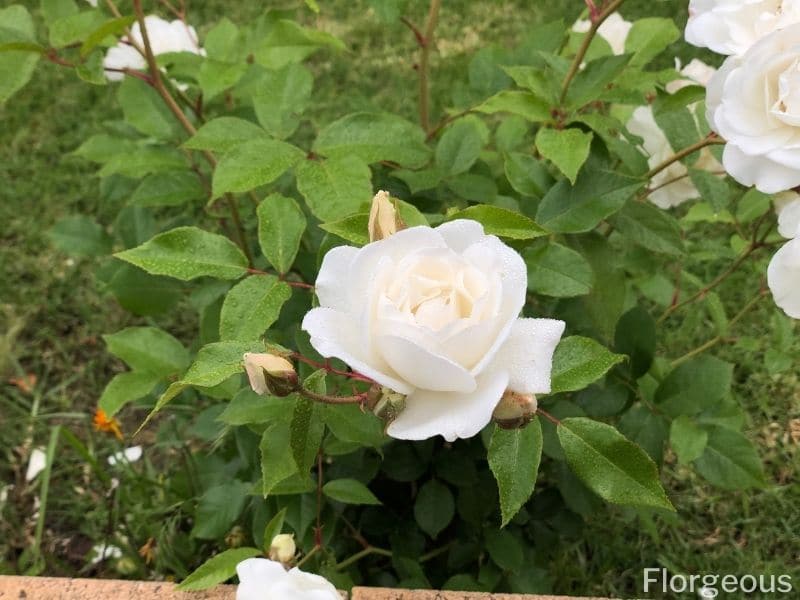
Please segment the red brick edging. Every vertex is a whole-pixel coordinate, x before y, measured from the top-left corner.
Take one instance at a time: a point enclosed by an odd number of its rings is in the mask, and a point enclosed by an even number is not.
[[[0,600],[235,600],[235,586],[221,585],[204,592],[178,592],[173,583],[93,579],[76,579],[45,577],[0,576]],[[491,594],[471,592],[446,592],[431,590],[405,590],[355,587],[349,596],[350,600],[571,600],[565,596],[552,596],[505,594]],[[603,600],[596,598],[585,598],[582,600]]]

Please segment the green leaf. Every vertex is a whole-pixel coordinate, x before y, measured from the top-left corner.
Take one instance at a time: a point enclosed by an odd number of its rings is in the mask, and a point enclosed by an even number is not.
[[[175,171],[149,175],[143,180],[134,192],[130,200],[130,204],[142,206],[175,206],[205,198],[206,192],[201,182],[195,173],[187,171]]]
[[[755,447],[745,436],[734,430],[719,426],[709,426],[708,431],[708,441],[704,452],[694,463],[695,470],[713,485],[724,489],[735,490],[753,488],[763,488],[766,484],[762,464]]]
[[[684,252],[684,247],[681,229],[676,219],[667,212],[649,203],[635,202],[629,202],[615,215],[614,224],[617,230],[633,242],[651,251],[680,257]]]
[[[256,62],[270,69],[279,69],[290,63],[299,62],[310,56],[323,47],[328,47],[335,50],[344,50],[344,44],[334,36],[325,32],[305,28],[293,21],[284,18],[273,23],[266,35],[260,41],[253,54]]]
[[[266,130],[277,138],[284,139],[290,136],[296,129],[300,121],[299,117],[309,104],[313,85],[313,77],[310,71],[301,65],[293,64],[276,71],[266,71],[259,85],[263,91],[253,96],[253,106],[259,122]]]
[[[528,289],[532,292],[555,297],[572,297],[588,294],[591,290],[594,283],[594,275],[591,267],[581,254],[564,246],[554,243],[547,243],[530,247],[523,253],[528,273]]]
[[[619,320],[616,326],[614,342],[615,351],[630,356],[630,368],[633,378],[637,379],[646,373],[650,368],[654,357],[656,345],[656,324],[649,312],[639,306],[635,306],[624,314]]]
[[[294,199],[275,193],[262,200],[257,209],[258,225],[258,235],[260,246],[264,255],[273,267],[280,273],[285,274],[290,270],[297,254],[303,234],[307,225],[306,218],[301,208]]]
[[[277,485],[283,481],[298,473],[298,468],[293,456],[290,440],[290,433],[288,425],[284,423],[273,423],[263,433],[260,444],[262,484],[262,493],[265,498],[270,495]]]
[[[416,171],[405,169],[396,169],[391,172],[391,177],[399,179],[407,185],[411,193],[415,194],[422,191],[436,188],[444,177],[444,173],[439,169],[435,167],[428,169],[424,169]]]
[[[750,223],[767,212],[772,206],[772,196],[759,191],[754,188],[750,188],[742,197],[739,201],[736,208],[736,218],[740,224]]]
[[[474,220],[482,224],[486,233],[516,240],[527,240],[547,235],[546,231],[540,227],[531,219],[519,213],[492,205],[481,204],[472,206],[448,216],[448,220],[459,219],[469,219]]]
[[[613,353],[593,339],[579,336],[572,336],[562,339],[554,353],[551,383],[552,393],[576,391],[584,388],[601,377],[613,366],[624,360],[624,356]]]
[[[189,363],[189,354],[180,341],[168,333],[156,327],[129,327],[115,333],[103,336],[109,352],[122,360],[132,369],[157,375],[161,377],[167,377],[182,371]]]
[[[187,226],[176,228],[160,234],[138,247],[114,254],[119,258],[137,266],[152,274],[164,275],[185,281],[204,276],[215,277],[219,279],[236,279],[245,274],[247,269],[247,259],[235,244],[223,236]]]
[[[227,192],[244,192],[274,181],[304,157],[303,151],[293,145],[277,140],[266,138],[255,138],[235,146],[223,156],[214,172],[212,183],[213,197],[218,197]]]
[[[63,17],[51,23],[49,29],[49,35],[50,45],[54,48],[61,48],[86,39],[95,31],[103,25],[105,19],[99,11],[93,10],[80,12]]]
[[[539,205],[535,221],[547,230],[562,233],[580,233],[592,230],[604,219],[622,208],[626,201],[642,186],[641,182],[633,178],[623,176],[603,168],[588,167],[582,171],[574,185],[565,180],[561,180],[549,190]]]
[[[681,464],[688,464],[703,455],[708,442],[708,432],[700,427],[691,420],[688,416],[682,415],[672,421],[670,429],[670,444],[678,459]]]
[[[537,198],[543,197],[553,184],[553,178],[543,163],[532,156],[527,154],[513,152],[506,155],[504,162],[505,175],[514,190],[521,194]]]
[[[205,150],[224,153],[241,144],[254,138],[267,137],[267,132],[253,122],[238,118],[222,116],[207,122],[198,129],[195,135],[183,143],[183,147],[188,149]]]
[[[43,18],[48,26],[56,20],[72,15],[79,11],[78,5],[72,0],[41,0],[39,4]],[[2,26],[5,27],[4,23]]]
[[[360,112],[348,115],[330,124],[321,131],[313,145],[314,152],[327,157],[352,155],[369,164],[382,161],[389,161],[411,168],[420,167],[427,163],[430,155],[430,150],[425,143],[426,134],[420,127],[393,114]]]
[[[247,425],[273,422],[278,421],[289,423],[293,414],[296,397],[292,395],[285,397],[264,396],[257,394],[248,387],[241,389],[226,406],[223,412],[217,417],[217,421],[230,425]]]
[[[56,222],[47,234],[50,240],[56,248],[72,256],[102,256],[111,253],[112,240],[102,227],[91,218],[81,215],[74,215],[63,218]]]
[[[558,129],[541,128],[537,134],[536,139],[536,147],[543,157],[551,161],[570,181],[574,186],[579,170],[588,157],[593,134],[584,132],[578,129],[572,128],[557,130]]]
[[[674,105],[675,99],[666,93],[660,93],[653,104],[653,115],[656,122],[667,138],[673,150],[678,151],[691,145],[700,139],[695,118],[684,102],[680,102],[678,106]],[[691,156],[683,160],[688,164],[694,160]]]
[[[315,464],[326,426],[321,417],[322,408],[320,404],[307,398],[301,396],[297,399],[290,426],[290,442],[294,459],[301,477],[306,477],[311,467]],[[326,394],[325,370],[318,370],[306,379],[303,386],[311,391],[322,394]]]
[[[500,112],[504,112],[520,116],[531,122],[543,122],[552,120],[551,109],[547,102],[529,92],[504,90],[487,99],[481,104],[474,108],[475,111],[487,114],[494,114]]]
[[[369,489],[366,485],[354,479],[336,479],[325,484],[322,489],[323,493],[328,497],[337,501],[349,504],[372,505],[381,505],[380,501]]]
[[[197,75],[197,79],[203,94],[204,99],[212,100],[227,90],[233,88],[247,71],[247,65],[242,63],[231,63],[214,60],[210,58],[206,58],[201,64]]]
[[[143,134],[159,139],[168,139],[175,138],[178,134],[179,130],[176,119],[166,106],[163,100],[155,90],[139,79],[134,77],[125,77],[119,87],[117,97],[127,122]]]
[[[642,18],[634,22],[625,40],[625,51],[633,54],[630,64],[634,67],[641,67],[647,64],[656,56],[663,51],[680,37],[680,32],[671,18]]]
[[[369,243],[368,227],[368,221],[369,217],[368,213],[359,213],[337,221],[320,224],[320,228],[358,246],[362,246]]]
[[[455,514],[455,503],[451,492],[447,486],[435,480],[428,480],[420,489],[414,505],[414,513],[415,519],[420,528],[432,538],[436,538],[440,532],[446,528],[452,520]]]
[[[124,32],[126,28],[136,21],[136,17],[131,15],[112,19],[106,21],[86,37],[80,49],[80,53],[81,57],[85,57],[96,47],[101,44],[104,40],[110,36],[117,36]]]
[[[497,530],[491,529],[486,532],[486,548],[491,558],[499,567],[505,571],[517,572],[522,568],[524,560],[524,554],[523,547],[519,540],[508,530]]]
[[[631,54],[606,56],[590,61],[577,74],[568,90],[566,101],[569,106],[579,107],[595,99],[604,88],[615,80],[631,59]]]
[[[495,426],[488,449],[487,460],[497,482],[502,519],[501,527],[505,527],[530,497],[535,486],[541,457],[543,443],[541,425],[536,417],[525,428],[508,430]]]
[[[246,351],[263,351],[263,344],[251,341],[223,341],[207,344],[201,348],[180,383],[200,387],[214,387],[234,375],[243,371],[243,356]]]
[[[664,445],[669,433],[669,423],[664,417],[652,411],[649,407],[642,404],[633,404],[622,416],[618,422],[619,431],[632,441],[644,449],[657,464],[663,461]]]
[[[146,396],[151,393],[159,381],[160,376],[150,372],[142,371],[131,371],[115,375],[106,386],[98,402],[98,408],[102,409],[109,417],[115,415],[126,404]]]
[[[660,483],[656,465],[644,451],[609,425],[581,417],[565,418],[557,427],[558,437],[570,468],[588,487],[606,501],[617,504],[661,508],[674,511]]]
[[[337,156],[323,160],[304,160],[296,169],[297,188],[304,197],[311,212],[323,222],[341,218],[359,211],[362,205],[369,202],[373,195],[370,169],[366,163],[357,156]]]
[[[436,145],[435,158],[437,166],[447,174],[454,175],[468,171],[479,157],[482,149],[488,138],[488,131],[483,122],[474,117],[466,117],[456,121],[446,129]]]
[[[384,427],[382,421],[372,413],[368,411],[362,411],[360,407],[355,405],[338,406],[328,405],[323,407],[322,418],[335,437],[339,440],[356,444],[363,446],[378,447],[388,442],[388,438],[384,433]]]
[[[188,167],[185,158],[177,151],[163,147],[136,147],[128,151],[117,153],[109,158],[97,175],[102,178],[114,175],[122,175],[126,177],[137,179],[149,174],[173,171],[183,171]]]
[[[257,548],[242,547],[228,549],[216,555],[204,563],[184,579],[175,589],[182,591],[200,591],[210,588],[231,578],[236,574],[236,566],[244,560],[261,555],[261,551]]]
[[[219,61],[230,62],[236,62],[243,58],[243,53],[242,42],[239,27],[226,17],[223,17],[214,27],[209,30],[204,39],[203,46],[209,58]]]
[[[164,313],[174,306],[182,297],[182,288],[180,283],[172,279],[164,277],[151,275],[138,268],[128,264],[120,264],[118,269],[108,283],[108,289],[124,309],[137,315],[150,316]]]
[[[263,545],[265,552],[269,552],[270,547],[274,538],[282,532],[288,507],[284,507],[272,517],[265,527],[264,532],[262,545]]]
[[[655,400],[661,410],[670,416],[691,415],[697,414],[704,409],[714,407],[729,393],[732,381],[733,365],[709,355],[700,355],[680,365],[670,372],[657,389],[655,395]]]
[[[278,319],[282,307],[291,296],[291,289],[288,284],[271,275],[253,275],[236,284],[227,294],[221,310],[219,331],[221,341],[235,340],[244,341],[259,339],[264,333]]]
[[[701,198],[710,204],[716,213],[718,213],[727,208],[730,203],[731,197],[731,189],[726,180],[726,179],[705,170],[690,168],[689,175],[692,182],[697,189]]]
[[[250,485],[235,479],[208,489],[200,498],[194,518],[194,526],[191,532],[192,537],[209,540],[217,539],[226,534],[241,514],[248,496]]]

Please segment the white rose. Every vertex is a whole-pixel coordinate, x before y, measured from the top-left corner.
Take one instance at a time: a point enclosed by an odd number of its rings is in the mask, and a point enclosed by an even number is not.
[[[800,0],[691,0],[689,6],[689,17],[685,31],[686,41],[696,46],[708,48],[718,53],[728,55],[742,55],[761,39],[776,30],[800,22]]]
[[[685,78],[671,81],[666,84],[666,91],[672,94],[685,87],[692,85],[699,85],[706,87],[717,70],[713,67],[696,58],[691,60],[687,65],[681,67],[680,60],[675,58],[676,69]],[[690,106],[694,110],[695,105]]]
[[[790,239],[797,237],[800,233],[800,199],[795,192],[790,192],[795,196],[792,200],[782,206],[778,213],[778,233],[785,238]]]
[[[448,440],[472,437],[489,423],[493,410],[507,388],[520,393],[549,393],[553,351],[565,327],[561,320],[517,318],[526,300],[527,272],[521,256],[494,236],[486,235],[478,222],[458,219],[436,227],[412,227],[359,249],[343,245],[326,253],[315,285],[320,305],[305,316],[302,326],[310,334],[313,347],[325,357],[335,357],[384,386],[407,396],[404,409],[386,430],[394,438],[419,440],[441,435]]]
[[[798,283],[800,279],[800,238],[794,238],[788,242],[777,251],[769,263],[767,272],[768,284],[776,304],[789,316],[796,319],[800,319],[800,287]]]
[[[625,53],[625,44],[629,33],[632,26],[632,22],[626,21],[618,12],[614,12],[601,24],[596,33],[607,42],[615,55],[620,55]],[[585,33],[589,31],[591,27],[591,21],[587,20],[578,20],[573,24],[572,31],[579,33]]]
[[[800,23],[771,34],[756,44],[742,57],[729,57],[710,81],[707,94],[707,114],[709,125],[727,141],[723,154],[723,163],[726,170],[734,179],[745,185],[754,185],[764,193],[775,193],[800,185]]]
[[[296,568],[286,571],[281,563],[266,559],[258,558],[251,558],[245,560],[237,565],[236,570],[240,581],[236,594],[236,600],[342,600],[341,596],[330,582],[318,575],[305,572]]]
[[[144,20],[151,48],[155,56],[173,52],[187,52],[205,56],[205,51],[200,47],[197,34],[194,28],[180,20],[167,21],[155,15],[147,15]],[[123,38],[118,44],[107,51],[103,64],[105,69],[122,69],[145,70],[147,61],[127,38]],[[139,23],[135,22],[130,31],[131,39],[141,48],[144,44]],[[113,81],[122,80],[124,73],[106,70],[106,78]]]

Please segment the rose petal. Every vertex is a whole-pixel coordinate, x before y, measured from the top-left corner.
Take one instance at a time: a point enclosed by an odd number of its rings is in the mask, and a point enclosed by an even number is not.
[[[409,394],[414,388],[396,377],[382,359],[374,353],[367,355],[369,344],[365,341],[363,332],[359,330],[358,323],[346,314],[327,308],[314,308],[305,315],[301,327],[310,334],[312,346],[324,357],[336,357],[348,364],[351,368],[383,385],[403,394]]]
[[[436,232],[441,235],[448,247],[458,253],[462,253],[467,248],[471,245],[481,240],[485,235],[483,226],[476,221],[465,219],[458,219],[441,224],[435,228]]]
[[[446,357],[434,353],[431,349],[422,347],[410,339],[393,335],[382,335],[377,340],[377,346],[386,362],[398,376],[414,387],[432,391],[451,392],[471,392],[476,388],[476,382],[472,375],[464,368]]]
[[[565,323],[561,320],[521,318],[514,322],[510,335],[498,352],[489,370],[506,369],[509,374],[508,389],[521,393],[545,394],[550,392],[553,353],[560,340],[565,328]]]
[[[485,372],[477,380],[477,388],[471,393],[454,393],[417,390],[407,397],[405,408],[387,428],[387,434],[397,439],[422,440],[441,434],[446,441],[453,441],[458,438],[468,438],[475,435],[490,422],[492,413],[507,387],[508,373],[504,371]]]
[[[771,259],[767,269],[768,284],[776,304],[791,318],[800,319],[800,287],[796,284],[800,278],[800,238],[795,238],[782,246]]]
[[[351,301],[350,286],[346,284],[350,277],[351,266],[359,252],[358,248],[347,246],[338,246],[328,251],[324,256],[315,285],[315,291],[321,306],[346,311],[352,308]]]
[[[723,163],[727,172],[737,181],[745,185],[755,185],[758,190],[767,193],[774,193],[789,189],[800,185],[800,171],[780,165],[772,160],[767,156],[749,156],[732,143],[728,143],[725,147],[723,154]]]
[[[235,568],[240,582],[236,592],[236,600],[263,600],[265,586],[270,583],[278,582],[288,577],[284,567],[278,562],[260,558],[249,558],[239,563]]]

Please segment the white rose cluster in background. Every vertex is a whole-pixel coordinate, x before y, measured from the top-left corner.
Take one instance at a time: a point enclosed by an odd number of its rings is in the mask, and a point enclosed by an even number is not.
[[[711,128],[725,140],[722,163],[727,173],[738,182],[771,195],[800,187],[800,0],[691,0],[685,36],[688,42],[729,56],[708,84],[706,117]],[[797,227],[800,208],[795,200],[782,208],[779,218],[779,233],[790,240],[773,256],[768,269],[768,283],[776,304],[792,318],[800,318],[800,288],[796,285],[800,274],[800,240]]]
[[[607,42],[615,55],[620,55],[625,53],[625,46],[628,35],[632,27],[633,23],[624,19],[618,12],[614,12],[603,21],[597,30],[597,35]],[[585,33],[589,31],[591,27],[591,21],[580,19],[573,24],[572,31],[579,33]]]
[[[205,52],[200,45],[195,28],[180,20],[167,21],[155,15],[147,15],[145,19],[145,26],[152,51],[155,56],[176,52],[186,52],[204,56]],[[140,70],[146,70],[146,60],[140,51],[144,44],[140,26],[138,22],[133,24],[130,30],[130,38],[126,37],[122,38],[119,43],[108,50],[103,62],[106,78],[111,81],[118,81],[123,79],[125,74],[121,71],[125,69]]]

